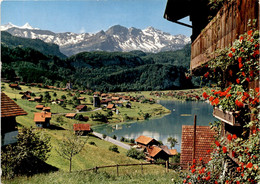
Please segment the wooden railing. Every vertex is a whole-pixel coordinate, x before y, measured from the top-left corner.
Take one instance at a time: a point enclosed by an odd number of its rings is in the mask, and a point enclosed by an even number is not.
[[[216,56],[214,52],[218,49],[222,49],[231,45],[234,41],[236,39],[242,34],[249,30],[248,24],[249,20],[257,19],[257,23],[256,27],[259,28],[258,18],[259,6],[258,0],[235,0],[231,3],[225,4],[220,10],[217,14],[201,33],[194,41],[191,48],[191,62],[190,67],[192,71]]]
[[[119,175],[119,167],[136,166],[141,166],[140,168],[142,175],[143,173],[143,166],[148,165],[165,165],[166,169],[166,171],[167,173],[169,169],[169,165],[174,166],[178,166],[181,164],[177,163],[169,163],[167,160],[166,162],[154,163],[145,163],[129,164],[122,164],[110,165],[102,166],[98,166],[85,170],[83,170],[83,172],[86,171],[92,171],[97,172],[99,168],[100,169],[105,168],[116,167],[117,175],[118,177]]]

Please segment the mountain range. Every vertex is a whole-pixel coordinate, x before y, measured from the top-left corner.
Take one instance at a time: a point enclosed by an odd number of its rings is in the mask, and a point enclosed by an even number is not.
[[[150,52],[155,53],[165,51],[172,51],[182,49],[186,44],[190,43],[190,38],[183,35],[172,35],[151,27],[142,30],[133,27],[129,28],[124,27],[120,25],[116,25],[111,27],[105,31],[102,30],[96,33],[74,33],[70,32],[60,33],[55,33],[51,31],[47,30],[42,30],[38,28],[34,28],[27,23],[23,26],[20,27],[12,24],[13,23],[9,23],[1,26],[1,31],[6,31],[15,36],[34,39],[39,39],[45,42],[57,44],[60,48],[60,50],[64,55],[70,56],[81,52],[90,51],[119,51],[128,52],[134,50],[140,50],[144,52]]]

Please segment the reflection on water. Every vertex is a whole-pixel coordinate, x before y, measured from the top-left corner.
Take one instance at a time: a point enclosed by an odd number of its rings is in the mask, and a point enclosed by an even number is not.
[[[92,128],[97,132],[111,136],[116,135],[119,139],[122,137],[128,138],[132,138],[136,139],[138,136],[143,135],[151,137],[161,141],[166,145],[171,146],[167,142],[167,138],[171,136],[177,139],[179,143],[175,147],[179,153],[180,152],[181,144],[181,139],[182,125],[193,125],[194,117],[195,113],[197,116],[197,125],[209,125],[209,122],[214,122],[216,119],[212,115],[212,107],[208,104],[203,102],[177,101],[160,101],[159,103],[166,107],[166,108],[171,110],[171,114],[165,116],[159,119],[152,119],[150,120],[131,123],[120,124],[114,125],[103,125]]]

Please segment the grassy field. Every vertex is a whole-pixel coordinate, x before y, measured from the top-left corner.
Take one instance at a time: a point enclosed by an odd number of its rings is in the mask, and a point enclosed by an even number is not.
[[[137,168],[135,173],[124,175],[119,174],[119,176],[115,176],[115,174],[110,174],[104,171],[101,171],[97,173],[87,172],[71,172],[73,173],[61,172],[61,171],[53,173],[36,175],[30,178],[22,177],[17,178],[13,180],[2,181],[8,184],[51,184],[55,183],[56,184],[62,184],[66,183],[73,184],[101,184],[109,183],[116,184],[151,184],[149,183],[158,184],[166,184],[183,183],[178,176],[178,174],[172,171],[168,173],[163,172],[158,172],[148,173],[144,166],[144,174],[139,173]]]
[[[82,139],[88,140],[81,152],[73,158],[72,167],[73,174],[68,173],[69,169],[69,161],[59,156],[57,151],[59,141],[63,139],[70,131],[73,123],[79,123],[79,120],[65,118],[63,114],[62,114],[52,116],[51,124],[60,127],[59,129],[34,129],[51,138],[52,149],[49,157],[46,162],[47,163],[59,169],[59,171],[51,174],[40,174],[30,178],[22,177],[18,177],[13,180],[4,180],[4,183],[133,183],[147,182],[151,180],[159,183],[159,180],[166,181],[162,183],[170,182],[172,177],[178,177],[172,172],[166,176],[165,173],[165,167],[156,165],[150,166],[144,166],[144,175],[140,175],[140,166],[120,167],[120,176],[116,178],[116,168],[112,168],[100,169],[99,174],[76,172],[99,166],[121,164],[141,163],[142,161],[136,160],[126,156],[127,150],[118,147],[119,153],[109,151],[109,147],[113,144],[91,136],[82,136]],[[16,103],[29,114],[25,116],[20,116],[16,118],[19,127],[35,127],[35,124],[33,120],[35,112],[41,112],[34,107],[39,103],[35,102],[30,102],[26,100],[22,100],[19,92],[24,91],[32,91],[36,96],[43,95],[46,90],[51,94],[52,99],[59,98],[63,95],[66,95],[67,99],[73,98],[68,95],[68,92],[60,91],[56,91],[35,87],[21,86],[23,90],[14,90],[9,87],[8,84],[2,83],[2,91],[10,97],[10,98],[15,99]],[[123,107],[119,108],[120,113],[118,115],[114,114],[108,121],[112,123],[122,122],[126,120],[126,116],[133,120],[142,120],[145,113],[149,113],[153,117],[158,117],[169,112],[167,109],[158,104],[150,104],[146,103],[132,102],[132,108],[130,109]],[[56,104],[48,104],[42,103],[46,106],[51,106],[51,112],[60,113],[74,112],[74,108],[70,105],[65,108]],[[88,122],[93,126],[104,123],[105,122],[94,121],[90,118]],[[91,104],[89,95],[80,95],[86,97],[86,103]],[[82,114],[90,117],[93,111],[89,111]],[[58,122],[57,118],[62,115],[62,122]],[[106,114],[107,110],[99,110],[100,113]],[[90,145],[89,142],[95,142],[95,145]],[[54,92],[58,95],[53,96]],[[92,106],[90,110],[94,109]]]

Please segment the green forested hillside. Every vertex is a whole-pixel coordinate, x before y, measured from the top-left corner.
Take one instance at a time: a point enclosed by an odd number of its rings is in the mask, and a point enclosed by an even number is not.
[[[58,45],[50,43],[46,43],[43,41],[39,39],[34,39],[24,38],[13,36],[9,33],[4,31],[1,31],[1,44],[8,47],[13,48],[17,47],[28,48],[34,49],[46,55],[55,55],[61,58],[66,58],[66,56],[60,52],[59,47]]]
[[[58,87],[65,87],[66,82],[71,81],[75,87],[81,89],[89,89],[103,91],[122,91],[145,90],[155,90],[174,89],[189,88],[193,87],[190,79],[185,77],[185,73],[188,72],[188,68],[190,60],[190,45],[188,45],[182,50],[157,53],[145,53],[141,51],[121,52],[108,52],[102,51],[88,52],[84,52],[77,54],[65,59],[41,52],[27,45],[34,45],[35,40],[19,38],[12,36],[13,41],[7,42],[12,44],[7,44],[5,32],[2,41],[2,77],[12,80],[17,76],[24,82],[31,83],[31,82],[42,83],[46,85],[54,85]],[[44,48],[44,46],[39,46],[39,48]]]

